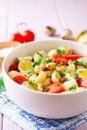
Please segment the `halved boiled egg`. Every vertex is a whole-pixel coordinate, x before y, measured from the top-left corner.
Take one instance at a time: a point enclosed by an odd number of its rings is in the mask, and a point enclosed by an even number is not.
[[[19,62],[18,69],[21,71],[26,71],[30,69],[31,69],[32,65],[32,62],[26,60],[22,60]]]
[[[78,72],[80,77],[82,77],[87,78],[87,70],[85,69],[79,69]]]

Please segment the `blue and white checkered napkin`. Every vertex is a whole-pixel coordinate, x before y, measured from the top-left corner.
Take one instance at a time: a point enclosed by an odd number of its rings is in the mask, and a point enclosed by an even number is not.
[[[28,113],[15,104],[14,102],[7,97],[6,92],[0,92],[0,112],[7,116],[8,117],[13,121],[26,130],[72,130],[76,127],[87,121],[87,112],[86,112],[74,117],[66,119],[55,119],[57,120],[50,119],[46,119],[35,116],[29,113]]]

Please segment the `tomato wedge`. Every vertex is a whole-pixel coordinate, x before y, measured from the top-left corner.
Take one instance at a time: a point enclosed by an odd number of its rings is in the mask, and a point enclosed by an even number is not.
[[[61,83],[57,82],[53,83],[47,87],[49,87],[49,88],[48,92],[53,93],[60,93],[64,91],[65,91],[64,88],[64,87]]]
[[[13,71],[11,70],[19,71],[18,68],[18,64],[11,64],[9,67],[8,71]]]
[[[80,55],[75,54],[69,55],[63,55],[57,54],[53,54],[52,58],[53,56],[53,61],[58,64],[62,63],[62,65],[67,65],[68,64],[68,60],[72,60],[73,61],[78,60],[76,59],[83,57]]]
[[[18,76],[13,77],[13,81],[14,81],[19,84],[21,84],[25,81],[27,81],[26,77],[25,77],[21,75],[16,75]]]
[[[79,87],[87,88],[87,78],[79,78],[77,81]]]
[[[73,61],[78,59],[79,58],[83,57],[81,55],[73,54],[71,55],[67,55],[64,57],[68,60],[73,60]]]
[[[62,63],[62,65],[67,65],[68,63],[68,61],[65,57],[65,56],[58,54],[53,54],[52,58],[53,56],[53,61],[58,64]]]

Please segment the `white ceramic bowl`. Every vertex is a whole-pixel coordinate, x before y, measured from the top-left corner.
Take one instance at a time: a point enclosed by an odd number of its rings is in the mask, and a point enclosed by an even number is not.
[[[20,106],[25,110],[30,113],[34,114],[34,115],[46,118],[50,118],[54,119],[65,118],[71,117],[79,114],[87,110],[87,90],[84,90],[80,92],[71,93],[67,94],[58,94],[44,93],[28,89],[28,88],[21,87],[20,85],[16,83],[9,77],[7,73],[9,65],[14,61],[14,59],[18,57],[19,56],[24,56],[30,54],[32,55],[35,52],[39,50],[45,50],[47,51],[51,49],[56,48],[59,46],[71,47],[75,52],[85,56],[87,56],[87,46],[86,46],[82,44],[72,42],[74,41],[56,40],[48,40],[44,41],[35,41],[28,44],[24,44],[14,49],[4,60],[2,66],[2,72],[4,81],[8,94],[13,101]]]

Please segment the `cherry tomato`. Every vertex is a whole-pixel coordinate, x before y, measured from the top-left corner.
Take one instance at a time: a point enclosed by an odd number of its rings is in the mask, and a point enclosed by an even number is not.
[[[15,33],[11,35],[10,41],[17,41],[21,43],[25,42],[24,41],[23,36],[19,33]]]
[[[24,42],[29,42],[34,40],[35,39],[35,35],[32,31],[28,30],[25,30],[22,35],[24,40]]]
[[[79,87],[87,88],[87,78],[79,78],[77,81]]]
[[[26,77],[25,77],[21,75],[16,75],[18,76],[13,77],[13,81],[14,81],[19,84],[21,84],[25,81],[27,81]]]
[[[68,64],[68,60],[63,56],[59,54],[53,54],[53,58],[54,62],[58,64],[62,63],[62,65],[67,65]]]
[[[19,71],[18,68],[18,64],[11,64],[9,67],[8,71],[13,71],[11,70]]]
[[[53,83],[47,87],[51,88],[47,91],[49,92],[54,93],[60,93],[64,91],[64,87],[61,83],[57,82]]]

